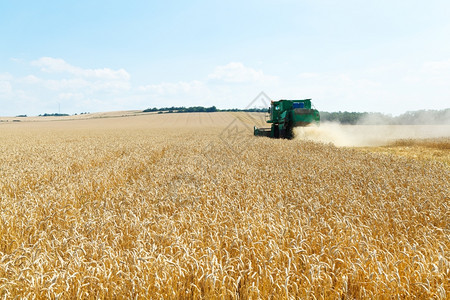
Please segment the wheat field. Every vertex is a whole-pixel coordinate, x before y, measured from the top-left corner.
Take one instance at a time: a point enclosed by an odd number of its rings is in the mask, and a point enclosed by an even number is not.
[[[438,160],[417,158],[300,140],[276,140],[251,136],[253,123],[264,122],[256,115],[240,113],[154,114],[58,121],[0,122],[0,295],[1,299],[20,298],[68,298],[197,299],[448,299],[450,295],[450,188],[449,165]]]

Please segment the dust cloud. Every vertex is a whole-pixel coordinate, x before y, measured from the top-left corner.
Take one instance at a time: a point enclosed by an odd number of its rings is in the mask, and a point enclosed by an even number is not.
[[[358,123],[360,125],[384,125],[388,124],[393,125],[450,125],[450,109],[446,109],[442,110],[425,110],[413,111],[407,112],[401,115],[394,117],[380,113],[368,113],[359,120]]]
[[[307,140],[324,143],[330,143],[340,147],[354,147],[377,146],[386,145],[396,140],[403,139],[422,139],[429,138],[450,137],[450,125],[343,125],[336,123],[321,123],[320,126],[316,126],[300,127],[294,128],[295,140]]]

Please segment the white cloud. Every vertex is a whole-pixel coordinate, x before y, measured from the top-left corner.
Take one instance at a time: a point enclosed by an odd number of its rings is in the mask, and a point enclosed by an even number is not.
[[[278,83],[277,77],[264,74],[262,70],[256,70],[246,66],[240,62],[232,62],[228,64],[215,67],[209,75],[203,80],[199,80],[172,82],[166,82],[142,86],[138,88],[141,93],[154,101],[166,103],[170,105],[183,105],[187,106],[194,105],[215,105],[221,108],[234,108],[238,107],[245,108],[262,89]]]
[[[306,91],[311,90],[315,94],[322,94],[327,93],[331,94],[342,93],[341,97],[346,93],[369,91],[380,87],[380,83],[377,81],[347,73],[302,73],[298,75],[297,83],[295,85]]]
[[[52,91],[82,91],[85,93],[90,93],[102,91],[108,93],[114,93],[122,91],[127,91],[132,87],[128,81],[112,80],[90,80],[83,78],[77,78],[77,77],[66,79],[44,79],[37,77],[33,75],[30,75],[16,81],[30,85],[38,85]]]
[[[4,73],[0,74],[0,81],[8,81],[13,79],[13,76],[11,74],[7,73]]]
[[[443,60],[439,61],[429,61],[414,65],[399,62],[360,70],[350,69],[345,72],[301,73],[293,80],[285,79],[283,85],[273,93],[268,89],[269,95],[277,98],[281,95],[285,98],[295,97],[312,98],[317,108],[327,111],[369,111],[399,114],[409,110],[432,109],[441,109],[448,106],[450,99],[450,60]]]
[[[298,77],[303,78],[308,78],[306,79],[313,78],[318,78],[322,75],[318,73],[309,72],[305,72],[298,75],[300,76]]]
[[[0,80],[0,94],[3,95],[8,95],[12,94],[12,86],[10,82],[8,81],[6,81]]]
[[[223,66],[217,66],[212,73],[208,75],[208,79],[216,81],[221,81],[227,83],[242,83],[269,82],[276,81],[277,77],[265,75],[261,70],[256,70],[252,68],[244,66],[241,62],[232,62],[228,64]]]
[[[449,87],[450,77],[450,58],[449,60],[435,61],[430,61],[423,64],[422,68],[419,72],[418,77],[421,78],[431,84],[434,85]]]
[[[68,63],[62,59],[56,58],[47,57],[43,57],[31,63],[34,66],[40,67],[42,72],[53,73],[68,73],[78,77],[93,78],[97,78],[107,80],[129,80],[130,76],[128,72],[123,69],[113,70],[109,68],[95,69],[83,69],[79,67],[73,66]]]
[[[181,81],[176,83],[166,83],[168,82],[157,84],[153,84],[139,87],[139,91],[147,92],[151,94],[166,95],[170,95],[183,94],[195,92],[203,91],[207,88],[203,82],[196,80],[189,82],[185,82]]]
[[[0,74],[0,95],[6,96],[10,96],[11,95],[13,90],[12,86],[11,81],[13,78],[9,73],[3,73],[5,74]]]
[[[378,111],[399,114],[407,110],[440,108],[449,101],[450,89],[450,60],[430,61],[417,65],[396,64],[360,70],[347,70],[343,72],[302,72],[293,76],[284,75],[279,79],[266,73],[261,69],[255,69],[247,66],[241,62],[233,62],[212,68],[211,73],[197,79],[169,82],[151,83],[134,87],[126,70],[114,70],[109,68],[95,69],[85,69],[72,65],[61,59],[43,57],[31,63],[39,68],[31,75],[20,77],[14,77],[8,73],[0,74],[0,101],[4,102],[4,109],[13,98],[17,107],[9,114],[38,114],[52,111],[60,103],[65,112],[70,113],[85,111],[101,111],[144,108],[152,106],[193,106],[198,105],[209,106],[214,105],[220,108],[245,108],[261,90],[273,99],[289,99],[312,98],[314,104],[319,110],[334,111],[342,110],[355,111]]]
[[[20,77],[16,77],[9,74],[0,74],[0,100],[2,104],[2,114],[10,115],[21,114],[36,115],[46,112],[51,112],[60,105],[68,114],[83,111],[101,111],[126,109],[127,105],[134,105],[128,101],[132,95],[130,76],[124,69],[114,70],[109,68],[93,69],[84,69],[70,64],[62,59],[44,57],[31,62],[31,66],[40,67],[36,72]],[[23,62],[12,60],[17,63],[23,64]]]
[[[434,72],[445,72],[448,74],[449,71],[450,73],[450,59],[446,60],[438,61],[432,61],[426,62],[423,64],[423,68],[426,70]]]
[[[28,75],[22,78],[17,80],[18,81],[25,84],[40,84],[44,81],[43,80],[34,75]]]
[[[13,89],[15,97],[30,103],[27,107],[28,111],[22,112],[23,107],[17,107],[18,112],[13,113],[39,114],[53,110],[60,104],[66,113],[73,113],[83,111],[101,111],[142,108],[152,106],[176,105],[174,106],[214,105],[225,108],[238,107],[244,107],[265,87],[277,83],[277,78],[266,74],[261,70],[250,68],[239,62],[231,63],[214,68],[210,74],[201,79],[172,82],[152,83],[136,87],[132,86],[129,74],[124,70],[114,70],[109,68],[95,69],[84,69],[70,64],[63,59],[47,57],[43,57],[31,62],[31,65],[39,68],[35,73],[15,78],[8,76],[8,80],[12,82],[12,87],[3,83],[6,76],[0,77],[2,84],[0,88],[5,91]]]
[[[33,65],[39,67],[42,72],[55,74],[56,79],[43,79],[33,75],[28,75],[22,79],[22,83],[33,84],[39,84],[50,90],[57,91],[70,91],[79,90],[85,93],[90,93],[99,91],[108,92],[116,92],[131,89],[130,76],[124,69],[117,70],[113,70],[109,68],[95,69],[84,69],[71,65],[62,59],[47,57],[43,57],[30,63]],[[66,78],[61,78],[58,74],[66,74]]]
[[[423,63],[419,68],[411,69],[407,74],[402,77],[403,82],[410,84],[413,84],[417,86],[427,87],[428,89],[437,88],[443,88],[450,92],[449,86],[450,78],[450,58],[449,60],[433,61],[428,61]]]
[[[82,93],[72,93],[69,92],[65,93],[60,93],[58,96],[59,99],[64,100],[81,100],[83,99],[85,95]]]
[[[187,82],[183,81],[177,82],[165,82],[157,84],[151,84],[139,87],[138,88],[139,95],[141,99],[151,99],[151,102],[144,103],[145,106],[193,106],[200,105],[207,106],[214,101],[213,105],[217,104],[210,95],[215,92],[205,82],[197,80]],[[143,103],[140,101],[136,103]]]
[[[381,83],[376,79],[349,72],[345,73],[335,73],[331,72],[317,73],[303,72],[282,81],[280,85],[266,91],[269,96],[275,99],[300,99],[311,98],[313,103],[317,109],[325,111],[380,111],[380,99],[385,99],[386,95]]]
[[[72,78],[70,79],[60,79],[42,80],[42,81],[44,85],[47,89],[56,91],[69,90],[76,90],[85,89],[89,88],[90,84],[90,82],[84,79],[80,78]]]

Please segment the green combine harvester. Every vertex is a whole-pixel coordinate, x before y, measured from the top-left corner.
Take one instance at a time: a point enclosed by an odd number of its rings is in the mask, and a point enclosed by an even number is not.
[[[266,122],[271,124],[271,128],[260,128],[254,127],[254,136],[264,136],[274,138],[278,138],[293,139],[293,128],[296,127],[307,126],[311,124],[319,125],[320,121],[319,111],[311,107],[311,99],[304,99],[302,100],[286,100],[272,101],[269,110],[269,118]]]

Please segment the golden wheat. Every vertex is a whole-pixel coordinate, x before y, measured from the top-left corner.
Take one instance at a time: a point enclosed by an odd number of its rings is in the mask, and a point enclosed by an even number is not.
[[[405,139],[395,140],[386,144],[387,145],[376,147],[369,147],[361,148],[361,150],[372,152],[378,152],[388,154],[392,154],[406,157],[419,160],[438,161],[450,166],[450,138],[441,138],[435,139]]]
[[[387,298],[426,298],[447,299],[450,294],[450,227],[449,166],[436,161],[422,161],[307,142],[255,138],[247,128],[249,115],[244,115],[235,122],[233,114],[154,115],[127,118],[57,122],[1,124],[0,132],[0,297],[5,298],[124,298],[183,299],[187,298],[224,299]]]

